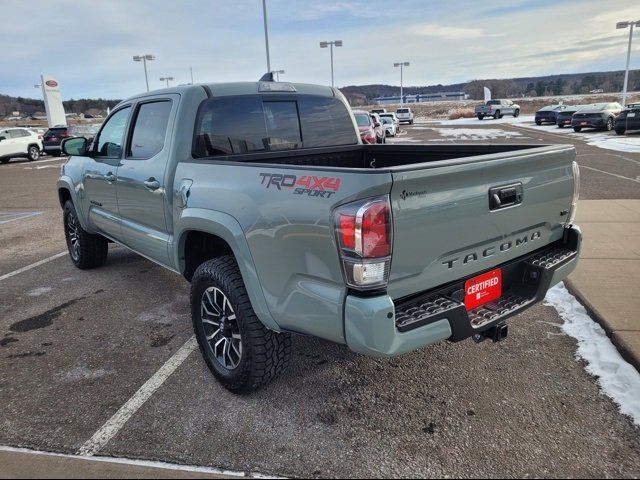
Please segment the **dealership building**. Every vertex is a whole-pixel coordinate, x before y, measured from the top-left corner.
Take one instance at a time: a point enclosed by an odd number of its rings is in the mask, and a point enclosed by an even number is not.
[[[468,99],[468,95],[464,92],[439,92],[437,93],[409,95],[403,95],[403,100],[401,103],[401,97],[399,96],[379,97],[374,99],[375,103],[379,105],[385,105],[405,103],[422,103],[440,101],[455,101]]]

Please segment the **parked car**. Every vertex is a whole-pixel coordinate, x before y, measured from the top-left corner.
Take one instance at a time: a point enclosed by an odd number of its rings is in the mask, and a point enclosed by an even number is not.
[[[386,131],[383,125],[379,114],[372,113],[370,115],[373,120],[373,124],[376,137],[376,143],[386,143]]]
[[[628,104],[615,119],[615,123],[614,125],[616,134],[623,135],[630,130],[640,130],[640,103],[633,104]]]
[[[0,130],[0,163],[7,163],[11,158],[20,157],[25,157],[32,161],[37,160],[43,148],[42,141],[37,133],[25,128],[6,128]]]
[[[396,115],[399,121],[399,123],[407,123],[411,125],[414,123],[414,115],[411,109],[407,107],[401,107],[396,110]]]
[[[565,109],[557,113],[556,118],[556,123],[559,128],[563,128],[566,126],[570,126],[573,114],[580,110],[580,109],[589,107],[591,105],[567,105]]]
[[[43,140],[44,150],[46,154],[57,156],[61,155],[61,143],[63,139],[72,137],[68,130],[68,126],[60,125],[48,129],[43,136]]]
[[[377,137],[374,125],[374,120],[369,112],[356,110],[353,113],[359,132],[361,139],[364,144],[373,144],[377,143]]]
[[[388,111],[384,108],[376,108],[371,110],[371,114],[372,113],[378,114],[385,113]]]
[[[571,124],[575,132],[579,132],[584,128],[594,128],[609,131],[613,129],[615,118],[622,110],[622,105],[616,102],[609,103],[597,103],[586,107],[573,114]]]
[[[504,340],[508,332],[506,320],[543,300],[547,291],[576,268],[581,241],[580,229],[574,225],[579,185],[573,145],[362,145],[345,97],[332,87],[285,83],[245,82],[234,84],[182,86],[132,97],[115,107],[90,148],[86,138],[66,139],[61,147],[70,157],[57,182],[69,259],[80,269],[96,268],[106,262],[110,239],[184,276],[191,284],[191,318],[202,355],[214,376],[231,392],[246,393],[265,385],[282,372],[292,358],[291,331],[347,345],[354,352],[377,357],[397,356],[443,340]],[[108,321],[109,308],[100,314]]]
[[[397,134],[397,127],[392,118],[391,117],[383,116],[382,118],[381,116],[381,121],[385,130],[385,135],[388,136],[395,137]]]
[[[557,124],[557,118],[559,113],[567,109],[567,105],[552,105],[550,106],[546,106],[542,108],[535,113],[535,123],[538,125],[542,125],[542,123],[548,123]]]
[[[509,114],[514,116],[512,117],[518,117],[520,112],[520,106],[512,101],[510,100],[504,100],[496,99],[487,101],[486,103],[475,107],[475,113],[478,119],[481,120],[487,116],[492,116],[495,120]]]
[[[400,126],[399,120],[395,113],[391,112],[385,112],[387,113],[378,114],[381,119],[386,117],[392,119],[392,120],[396,127],[396,130],[399,130],[399,126]]]

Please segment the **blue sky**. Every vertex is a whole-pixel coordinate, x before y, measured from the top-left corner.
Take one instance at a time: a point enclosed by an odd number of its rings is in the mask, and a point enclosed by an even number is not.
[[[407,60],[412,64],[405,71],[405,85],[447,84],[479,78],[495,78],[623,69],[626,60],[627,32],[614,29],[617,21],[631,19],[640,20],[640,0],[524,0],[494,1],[366,0],[268,0],[272,68],[285,69],[283,80],[329,84],[330,80],[329,51],[318,46],[320,40],[343,39],[344,47],[335,50],[335,74],[337,86],[374,83],[399,84],[399,73],[392,63]],[[42,72],[58,78],[64,98],[98,97],[123,98],[145,90],[143,66],[132,61],[132,55],[153,53],[158,59],[148,65],[151,88],[161,88],[160,76],[174,76],[177,84],[189,82],[189,67],[193,67],[196,82],[212,82],[257,80],[266,70],[261,0],[55,0],[25,0],[1,3],[0,44],[4,45],[0,67],[0,93],[38,98],[40,92],[33,88]],[[640,68],[640,28],[632,52],[632,68]]]

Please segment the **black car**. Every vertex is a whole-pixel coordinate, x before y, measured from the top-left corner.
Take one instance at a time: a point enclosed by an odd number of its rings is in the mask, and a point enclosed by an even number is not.
[[[563,128],[571,125],[572,116],[578,111],[583,108],[590,106],[588,105],[579,105],[571,106],[567,105],[564,110],[557,113],[556,118],[556,123],[559,128]]]
[[[622,106],[616,102],[611,102],[607,103],[599,103],[591,105],[581,109],[572,116],[571,124],[575,132],[579,132],[584,128],[593,128],[610,131],[614,128],[614,119],[622,111]]]
[[[548,123],[557,124],[557,117],[559,113],[567,109],[567,105],[551,105],[542,108],[535,113],[535,123],[538,125],[542,125],[542,123]]]
[[[640,103],[636,103],[634,104],[628,104],[616,118],[615,121],[615,132],[619,135],[624,135],[627,130],[640,130]]]

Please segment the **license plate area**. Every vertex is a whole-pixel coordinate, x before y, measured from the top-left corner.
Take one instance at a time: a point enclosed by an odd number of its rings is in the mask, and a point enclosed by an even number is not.
[[[580,122],[580,125],[588,125],[588,122],[584,121]]]
[[[468,311],[495,300],[500,298],[502,294],[502,269],[498,268],[477,276],[470,279],[465,282],[464,289],[465,294],[464,299],[465,308]]]

